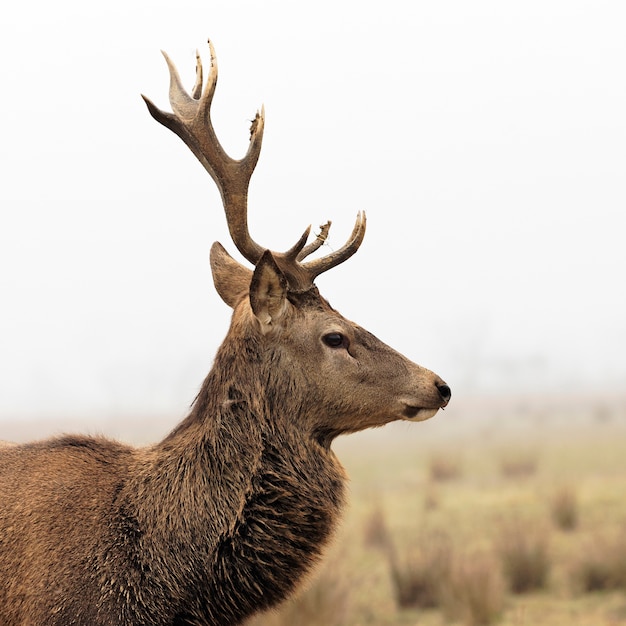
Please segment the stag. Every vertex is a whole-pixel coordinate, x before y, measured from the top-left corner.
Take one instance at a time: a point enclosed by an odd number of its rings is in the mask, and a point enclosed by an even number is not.
[[[151,116],[180,136],[210,174],[220,190],[232,241],[253,270],[234,260],[218,242],[212,245],[210,261],[216,290],[233,312],[231,325],[188,415],[162,442],[138,449],[104,438],[73,435],[0,448],[0,623],[4,626],[24,625],[53,626],[81,625],[232,626],[286,598],[318,561],[336,526],[343,505],[345,473],[330,447],[336,436],[402,419],[417,421],[429,418],[448,403],[451,389],[434,373],[413,363],[334,310],[313,285],[316,277],[355,254],[365,234],[365,216],[360,213],[347,244],[323,257],[310,259],[328,235],[329,222],[309,244],[309,228],[287,253],[271,252],[251,239],[247,223],[247,189],[260,152],[265,118],[262,110],[252,123],[249,150],[240,161],[227,155],[216,137],[209,112],[217,80],[217,66],[211,45],[211,67],[205,86],[199,55],[194,89],[188,95],[169,57],[171,113],[162,111],[144,97]]]

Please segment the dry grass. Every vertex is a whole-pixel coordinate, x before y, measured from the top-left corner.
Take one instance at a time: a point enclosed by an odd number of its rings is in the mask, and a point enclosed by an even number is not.
[[[432,608],[441,606],[443,588],[449,580],[452,562],[452,545],[448,536],[440,532],[427,532],[421,534],[414,543],[404,546],[400,552],[390,541],[387,552],[393,588],[397,603],[400,608]]]
[[[482,551],[473,553],[456,555],[447,585],[443,588],[442,599],[443,614],[451,620],[460,620],[469,626],[488,626],[498,621],[503,611],[505,600],[505,587],[498,564],[495,560],[491,552]]]
[[[364,543],[366,547],[382,549],[385,550],[389,548],[390,542],[390,533],[387,524],[384,512],[381,506],[377,506],[371,513],[365,522],[364,531]]]
[[[347,582],[339,573],[340,569],[332,565],[326,567],[323,571],[308,588],[286,602],[277,610],[256,616],[247,622],[245,626],[321,626],[344,626],[348,617],[350,606],[350,588]]]
[[[441,495],[437,488],[433,482],[429,482],[423,489],[423,508],[425,512],[437,510],[441,505],[442,500]]]
[[[500,472],[502,476],[511,479],[524,479],[533,476],[537,471],[539,462],[537,453],[531,450],[517,449],[513,448],[501,453],[500,462]]]
[[[535,522],[522,520],[518,517],[509,519],[500,524],[499,534],[496,540],[496,551],[500,559],[505,576],[510,590],[517,594],[546,589],[551,566],[548,536],[543,526]]]
[[[457,456],[450,454],[439,453],[431,456],[429,464],[429,474],[432,481],[438,482],[449,481],[462,477],[462,464],[460,460]]]
[[[550,507],[551,516],[554,523],[560,530],[567,531],[571,531],[577,528],[579,521],[579,515],[578,500],[575,492],[572,487],[562,487],[554,493],[551,500]]]
[[[487,626],[496,622],[504,607],[505,588],[499,567],[491,552],[476,552],[468,553],[458,549],[446,534],[429,531],[423,534],[417,543],[405,548],[400,559],[395,549],[388,552],[391,577],[397,603],[400,608],[440,609],[448,619],[460,620],[469,626]]]
[[[626,525],[622,527],[611,539],[604,535],[598,534],[592,539],[588,538],[586,543],[580,552],[571,572],[572,586],[577,592],[591,592],[613,590],[619,590],[626,591]]]

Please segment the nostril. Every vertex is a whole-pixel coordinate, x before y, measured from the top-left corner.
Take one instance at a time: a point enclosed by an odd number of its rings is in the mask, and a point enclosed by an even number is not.
[[[436,383],[436,386],[442,399],[447,402],[450,400],[451,396],[451,390],[449,386],[447,384],[443,383]]]

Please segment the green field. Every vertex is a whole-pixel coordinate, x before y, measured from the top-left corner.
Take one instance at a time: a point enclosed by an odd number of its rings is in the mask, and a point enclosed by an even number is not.
[[[626,624],[626,401],[618,399],[608,403],[596,400],[555,399],[528,404],[521,400],[452,407],[424,424],[398,424],[336,441],[335,449],[351,477],[349,507],[335,542],[318,571],[299,596],[276,613],[255,618],[253,626],[360,625],[423,625],[496,623],[506,626],[570,625],[591,626]]]

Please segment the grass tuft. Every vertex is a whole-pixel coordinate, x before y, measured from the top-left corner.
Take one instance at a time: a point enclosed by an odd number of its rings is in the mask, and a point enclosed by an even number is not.
[[[441,606],[442,587],[449,580],[451,565],[452,550],[449,538],[443,533],[430,532],[422,534],[416,543],[412,545],[399,556],[397,549],[391,544],[387,551],[393,588],[397,604],[401,608],[433,608]]]
[[[505,593],[505,587],[500,570],[492,554],[482,552],[458,556],[455,560],[448,583],[443,592],[442,608],[445,616],[452,620],[461,620],[468,626],[488,626],[496,622],[501,615],[504,607]]]
[[[374,509],[366,520],[364,528],[364,542],[367,547],[380,549],[384,550],[388,548],[391,540],[384,512],[380,506]]]
[[[502,568],[511,592],[518,594],[545,589],[547,586],[551,563],[548,546],[548,536],[544,529],[539,524],[516,519],[512,519],[500,525],[499,534],[496,538],[496,551],[500,558]]]
[[[610,539],[602,535],[587,543],[581,551],[571,573],[572,585],[577,592],[590,592],[616,590],[626,591],[626,527],[623,527],[619,533]]]
[[[575,491],[570,487],[563,487],[554,493],[550,504],[552,520],[557,527],[564,531],[571,531],[577,528],[579,519],[578,508],[578,503]]]

